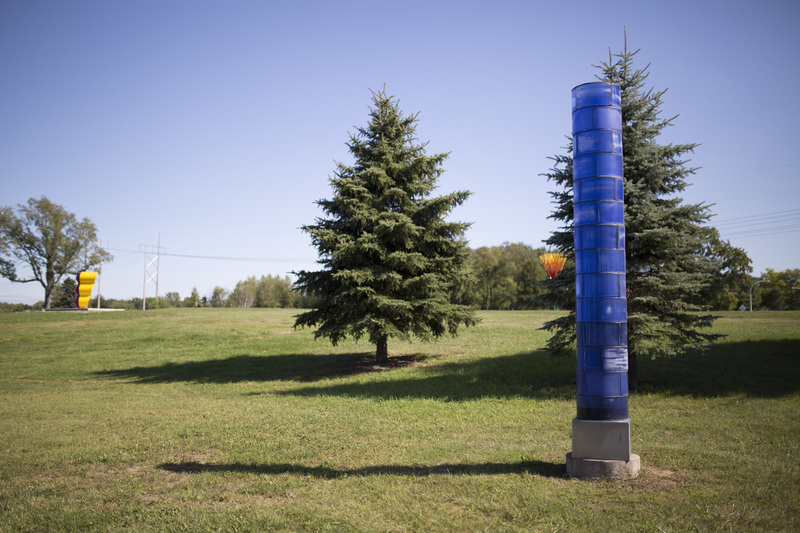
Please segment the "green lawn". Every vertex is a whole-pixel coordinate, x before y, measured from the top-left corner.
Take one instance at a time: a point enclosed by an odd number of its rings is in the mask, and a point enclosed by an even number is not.
[[[542,350],[547,335],[538,329],[552,312],[488,312],[480,325],[434,344],[389,342],[397,364],[386,370],[371,366],[371,345],[346,343],[335,348],[291,327],[293,310],[194,309],[111,313],[29,313],[0,315],[0,531],[677,531],[799,531],[800,519],[800,313],[725,313],[715,329],[729,335],[706,354],[640,362],[641,390],[630,397],[633,449],[643,459],[640,477],[622,482],[591,482],[566,479],[564,466],[575,408],[574,359],[551,360]]]

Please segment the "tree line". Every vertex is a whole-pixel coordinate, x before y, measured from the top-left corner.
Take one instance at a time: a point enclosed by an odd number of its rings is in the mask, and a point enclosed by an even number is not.
[[[266,308],[304,308],[313,307],[317,300],[314,296],[294,290],[290,276],[263,275],[259,278],[252,276],[238,282],[232,291],[220,286],[215,286],[210,293],[201,296],[197,288],[193,288],[189,295],[182,298],[178,292],[171,291],[158,298],[147,298],[146,305],[147,309],[180,308],[217,308],[232,307],[247,308],[251,307]],[[133,298],[126,300],[101,298],[100,308],[142,309],[142,298]],[[66,280],[62,290],[65,295],[70,295],[69,280]],[[89,307],[97,307],[96,299],[92,299]],[[55,300],[61,303],[70,303],[62,300]]]
[[[548,309],[553,305],[544,299],[546,275],[540,257],[546,252],[544,247],[535,247],[522,243],[505,243],[501,245],[468,248],[467,267],[470,274],[468,281],[455,288],[450,295],[451,301],[483,310],[525,310]],[[750,258],[717,239],[715,255],[726,259],[718,263],[708,287],[693,298],[693,302],[714,311],[729,311],[743,308],[750,310],[751,287],[753,310],[800,310],[800,269],[788,269],[781,271],[767,269],[758,277],[751,275]],[[159,298],[147,297],[147,309],[167,308],[242,307],[281,308],[314,308],[319,300],[315,295],[296,291],[289,276],[263,275],[259,277],[251,276],[237,283],[231,291],[218,285],[208,294],[201,296],[196,288],[185,298],[173,290]],[[55,289],[52,299],[52,308],[74,308],[75,280],[69,276]],[[101,308],[142,309],[142,298],[118,299],[101,297]],[[43,309],[44,301],[31,305],[0,302],[0,312],[18,312]],[[92,298],[89,307],[97,308],[97,298]],[[572,264],[568,262],[565,268],[570,269]]]

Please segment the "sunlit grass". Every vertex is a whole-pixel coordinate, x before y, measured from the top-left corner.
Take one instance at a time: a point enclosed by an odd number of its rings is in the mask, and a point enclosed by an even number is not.
[[[343,531],[579,531],[798,530],[800,509],[800,313],[727,313],[715,328],[729,336],[706,353],[641,363],[642,390],[630,398],[634,451],[643,458],[643,471],[636,480],[611,483],[582,482],[565,478],[564,457],[571,447],[570,423],[574,413],[574,360],[550,358],[541,350],[547,337],[539,328],[553,312],[484,312],[481,325],[435,343],[389,343],[397,364],[385,370],[372,366],[370,344],[314,342],[312,331],[292,330],[292,310],[192,309],[121,313],[0,315],[0,531],[104,530]]]

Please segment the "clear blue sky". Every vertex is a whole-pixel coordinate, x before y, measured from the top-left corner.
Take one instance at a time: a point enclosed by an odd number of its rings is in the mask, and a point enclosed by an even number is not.
[[[688,202],[711,202],[722,236],[748,251],[757,274],[768,268],[800,268],[800,162],[798,156],[800,113],[800,3],[795,0],[674,2],[516,1],[210,1],[4,0],[0,5],[0,205],[11,206],[42,195],[96,224],[116,259],[103,267],[102,295],[124,299],[142,295],[145,261],[138,245],[160,243],[167,249],[160,261],[159,292],[176,291],[185,298],[195,286],[205,296],[216,284],[231,290],[241,278],[316,268],[317,253],[300,227],[321,214],[313,201],[332,196],[328,181],[337,161],[351,162],[345,144],[349,132],[366,123],[372,87],[396,95],[405,114],[420,112],[417,133],[431,153],[450,151],[439,191],[472,190],[474,195],[452,218],[475,223],[467,236],[473,248],[518,241],[538,247],[556,225],[548,219],[552,186],[542,177],[570,131],[570,89],[595,78],[595,64],[624,47],[623,28],[627,28],[629,48],[639,49],[638,66],[651,65],[650,86],[665,89],[664,117],[680,114],[661,142],[700,142],[691,164],[701,167],[683,196]],[[44,297],[40,285],[0,282],[0,301],[32,303]]]

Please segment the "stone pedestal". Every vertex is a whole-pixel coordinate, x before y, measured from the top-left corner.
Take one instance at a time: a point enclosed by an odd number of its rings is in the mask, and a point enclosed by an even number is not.
[[[640,460],[639,456],[635,454],[631,454],[629,461],[594,459],[576,458],[572,457],[572,453],[567,453],[566,460],[567,474],[571,477],[582,479],[626,479],[636,477],[640,469]]]
[[[630,424],[630,419],[610,421],[587,420],[575,418],[572,423],[572,452],[567,454],[567,472],[569,476],[584,479],[618,479],[636,477],[640,468],[640,461],[639,456],[631,453]]]

